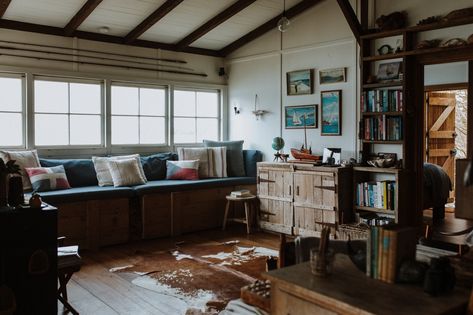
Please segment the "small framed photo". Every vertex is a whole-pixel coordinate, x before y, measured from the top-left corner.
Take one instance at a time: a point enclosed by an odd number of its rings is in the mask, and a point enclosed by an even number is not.
[[[305,70],[301,70],[289,72],[286,73],[287,79],[287,95],[305,95],[313,93],[313,69],[307,69]]]
[[[377,74],[377,80],[381,82],[384,81],[390,81],[399,80],[400,78],[400,73],[402,62],[400,61],[396,61],[398,62],[392,62],[379,64]]]
[[[321,85],[324,84],[338,83],[342,82],[346,82],[346,68],[342,67],[343,68],[337,68],[321,70],[319,72],[319,81]]]
[[[318,128],[318,105],[302,105],[298,106],[285,106],[285,129],[302,129],[306,128],[310,129],[314,129]]]
[[[321,136],[337,136],[342,134],[342,90],[334,90],[330,91],[321,91]]]

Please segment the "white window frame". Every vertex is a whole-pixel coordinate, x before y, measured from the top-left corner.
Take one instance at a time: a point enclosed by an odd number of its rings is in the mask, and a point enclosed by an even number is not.
[[[174,140],[175,129],[174,126],[174,118],[194,118],[196,122],[195,127],[195,135],[197,135],[197,118],[206,118],[217,119],[218,123],[218,141],[222,140],[223,132],[223,119],[222,115],[223,111],[223,93],[222,89],[216,88],[197,88],[181,86],[175,85],[172,90],[172,108],[171,113],[172,113],[170,118],[172,122],[172,142],[174,146],[190,146],[203,145],[199,142],[183,143],[176,143]],[[174,91],[206,92],[217,93],[218,105],[218,111],[217,118],[213,117],[197,116],[197,114],[194,116],[174,116]]]
[[[169,99],[170,101],[169,94],[170,89],[169,85],[146,83],[133,82],[115,81],[111,81],[109,87],[110,98],[109,96],[110,104],[109,113],[108,115],[110,119],[109,127],[108,140],[109,145],[112,151],[116,151],[121,149],[134,148],[157,148],[168,147],[170,143],[169,136]],[[113,86],[141,88],[160,89],[164,90],[165,98],[165,111],[164,116],[140,115],[139,111],[140,107],[138,109],[138,115],[117,115],[112,114],[112,90]],[[165,125],[165,133],[164,137],[166,142],[159,144],[112,144],[112,132],[111,121],[113,116],[126,117],[138,117],[138,122],[140,117],[164,117]]]
[[[31,86],[32,104],[32,112],[30,116],[31,118],[28,127],[32,129],[32,141],[33,147],[39,150],[48,150],[85,149],[104,149],[106,145],[105,133],[106,123],[105,119],[107,114],[105,108],[105,85],[104,80],[94,79],[86,79],[69,77],[57,76],[34,75]],[[36,141],[35,118],[36,114],[57,114],[59,113],[36,112],[35,99],[35,81],[46,81],[68,83],[96,84],[100,85],[100,114],[76,114],[79,115],[99,115],[101,124],[100,133],[100,137],[101,143],[97,145],[76,145],[72,144],[64,145],[36,145]],[[70,109],[70,96],[69,94],[68,103],[68,112],[67,114],[69,119],[68,123],[69,133],[69,143],[70,141],[70,118],[71,114]],[[70,95],[70,86],[68,86],[68,92]]]
[[[22,73],[14,73],[0,72],[0,77],[5,78],[12,78],[21,80],[21,104],[22,102],[21,112],[17,112],[5,111],[0,110],[0,113],[20,113],[22,118],[22,144],[18,146],[1,146],[1,148],[12,149],[27,149],[27,131],[28,133],[27,126],[28,122],[27,117],[26,90],[26,75]]]

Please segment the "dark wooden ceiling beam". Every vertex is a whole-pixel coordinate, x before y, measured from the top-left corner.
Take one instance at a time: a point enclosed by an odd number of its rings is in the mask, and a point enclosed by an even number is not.
[[[261,36],[271,30],[276,28],[278,22],[282,15],[280,14],[272,19],[253,30],[242,37],[226,46],[220,50],[220,55],[225,56],[246,44]],[[302,13],[308,9],[323,1],[324,0],[303,0],[297,4],[286,11],[286,16],[289,20]]]
[[[65,36],[63,28],[43,25],[9,20],[4,19],[0,19],[0,28],[37,33],[60,36]],[[126,44],[122,37],[96,33],[81,31],[75,31],[74,36],[81,39],[104,42],[118,44]],[[148,48],[168,50],[173,51],[177,51],[176,46],[171,44],[142,40],[136,40],[128,45]],[[201,48],[187,47],[179,51],[190,53],[211,56],[220,57],[219,51]]]
[[[337,2],[344,15],[347,22],[348,22],[349,26],[353,33],[358,43],[360,43],[361,39],[361,35],[365,34],[364,33],[362,26],[358,20],[357,16],[351,5],[348,0],[337,0]]]
[[[72,36],[73,34],[77,29],[94,10],[102,1],[103,0],[88,0],[74,16],[68,23],[64,28],[64,32],[66,36]]]
[[[4,15],[7,9],[11,2],[11,0],[0,0],[0,19]]]
[[[239,0],[233,4],[208,21],[176,44],[177,48],[181,49],[188,46],[195,41],[235,15],[256,1],[257,0]]]
[[[170,12],[182,2],[185,0],[168,0],[157,9],[137,26],[131,31],[126,35],[124,39],[127,44],[131,43],[134,41],[145,32]]]

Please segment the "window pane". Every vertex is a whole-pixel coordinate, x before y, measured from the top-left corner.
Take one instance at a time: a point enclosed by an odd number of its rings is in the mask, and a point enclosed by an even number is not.
[[[162,89],[140,88],[140,114],[144,115],[165,116],[165,91],[166,90]]]
[[[101,126],[100,115],[70,115],[70,145],[101,145]],[[85,129],[84,126],[88,126]]]
[[[177,143],[195,143],[195,119],[193,118],[175,118],[174,121],[174,142]]]
[[[140,144],[161,144],[165,143],[165,118],[159,117],[140,117]]]
[[[69,141],[68,128],[68,115],[40,114],[35,114],[35,141],[36,145],[68,145]]]
[[[97,114],[101,113],[101,84],[90,84],[70,83],[70,109],[71,113],[78,113]]]
[[[197,142],[203,142],[201,141],[205,139],[212,140],[218,140],[219,130],[218,119],[206,119],[198,118],[197,121]]]
[[[218,105],[218,93],[212,92],[197,92],[197,116],[202,117],[218,117],[218,110],[219,112]]]
[[[5,146],[21,146],[23,143],[23,136],[22,115],[18,113],[0,113],[0,147]]]
[[[112,86],[111,91],[111,100],[112,114],[121,115],[138,115],[138,103],[139,99],[138,94],[138,88],[130,87]]]
[[[112,117],[112,144],[139,144],[138,125],[138,117]]]
[[[0,111],[22,111],[22,80],[17,78],[0,78]]]
[[[35,80],[35,112],[60,113],[68,113],[68,83],[63,82],[59,82],[45,81]]]
[[[174,115],[177,116],[186,116],[191,117],[195,116],[195,92],[189,91],[175,91],[174,94]]]

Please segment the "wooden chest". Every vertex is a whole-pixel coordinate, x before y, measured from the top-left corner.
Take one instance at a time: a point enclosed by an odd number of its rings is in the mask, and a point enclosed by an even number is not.
[[[258,166],[258,195],[260,203],[259,222],[261,228],[267,230],[281,233],[297,235],[318,236],[323,226],[331,226],[334,235],[339,224],[352,221],[352,191],[351,187],[352,179],[352,173],[351,168],[318,167],[310,165],[287,163],[274,163],[260,162]]]

